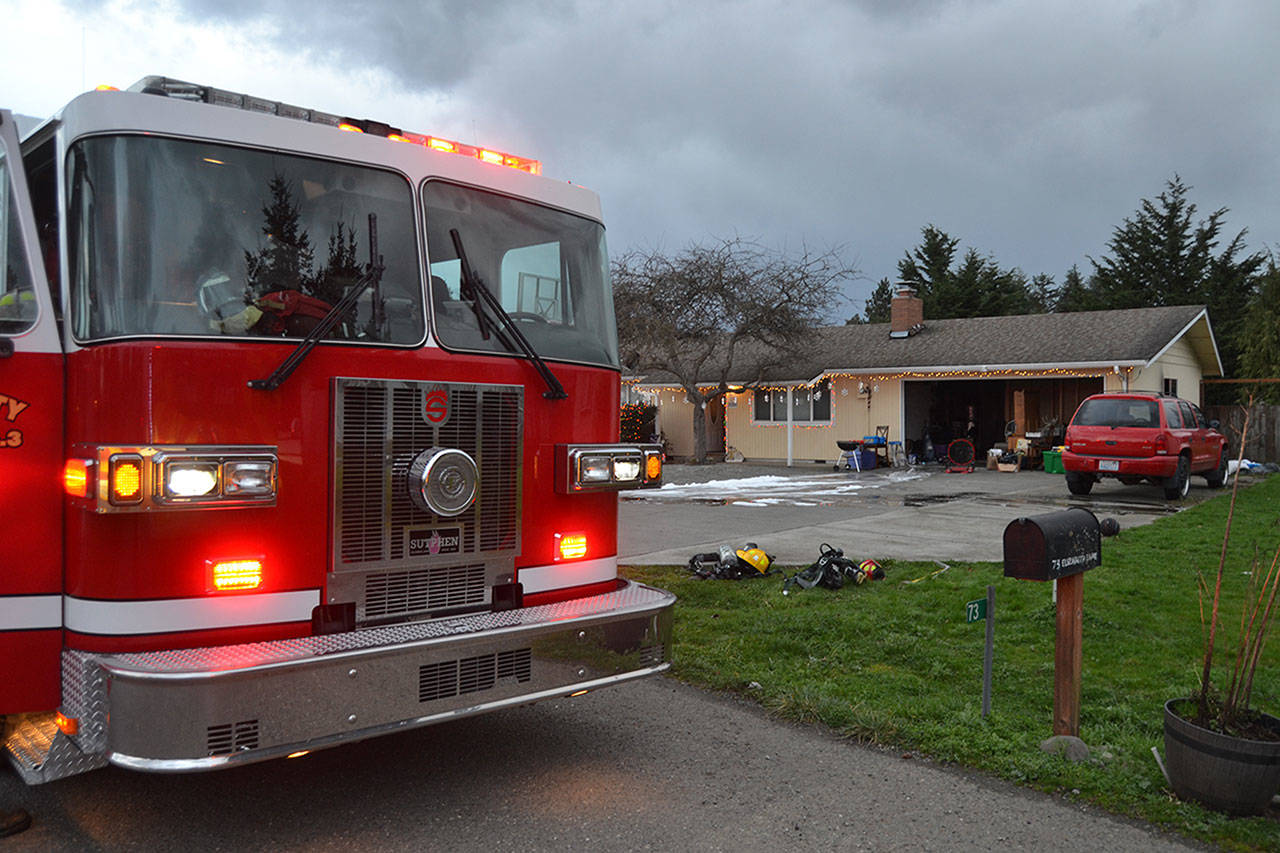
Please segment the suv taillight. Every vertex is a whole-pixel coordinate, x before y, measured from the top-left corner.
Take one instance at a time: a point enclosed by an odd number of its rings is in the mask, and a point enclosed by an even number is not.
[[[1161,432],[1154,438],[1154,450],[1155,454],[1159,455],[1168,453],[1168,445],[1166,433]]]

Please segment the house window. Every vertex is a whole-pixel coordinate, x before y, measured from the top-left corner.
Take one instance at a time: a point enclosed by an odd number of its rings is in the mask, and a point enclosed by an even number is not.
[[[755,390],[754,400],[753,420],[759,422],[786,421],[786,389],[781,389]]]
[[[830,381],[825,380],[812,386],[800,386],[791,388],[791,421],[797,423],[825,423],[831,420]],[[753,421],[759,423],[784,423],[788,421],[787,389],[756,390],[754,394]]]
[[[1163,393],[1169,396],[1177,396],[1177,378],[1163,378]]]

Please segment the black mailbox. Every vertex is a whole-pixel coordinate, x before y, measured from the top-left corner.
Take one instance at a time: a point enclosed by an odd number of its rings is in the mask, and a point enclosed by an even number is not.
[[[1005,576],[1022,579],[1047,581],[1081,573],[1101,564],[1101,534],[1098,519],[1089,510],[1078,507],[1037,516],[1018,518],[1005,527],[1003,542]]]

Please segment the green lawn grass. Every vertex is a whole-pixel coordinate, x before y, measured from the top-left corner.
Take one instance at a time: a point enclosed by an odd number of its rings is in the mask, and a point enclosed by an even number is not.
[[[750,696],[783,717],[828,726],[858,741],[889,745],[1095,803],[1101,807],[1232,849],[1280,849],[1280,822],[1267,818],[1231,819],[1172,797],[1150,751],[1153,745],[1163,750],[1162,705],[1167,699],[1187,695],[1197,686],[1203,645],[1196,572],[1203,571],[1212,586],[1229,502],[1229,488],[1217,499],[1103,541],[1103,565],[1084,574],[1083,665],[1080,735],[1093,751],[1092,761],[1073,765],[1038,748],[1052,732],[1055,614],[1050,584],[1006,579],[999,563],[957,563],[932,578],[936,564],[884,561],[886,579],[833,591],[819,588],[782,594],[781,576],[741,581],[698,580],[683,567],[629,567],[625,575],[676,592],[674,675],[691,684]],[[1241,488],[1234,517],[1215,672],[1222,682],[1233,660],[1244,588],[1256,546],[1266,564],[1280,541],[1280,475]],[[981,717],[984,624],[965,622],[965,602],[985,597],[987,584],[996,588],[992,713]],[[1255,682],[1252,706],[1280,716],[1280,653],[1275,640],[1264,653]],[[877,558],[875,541],[831,543],[856,559]]]

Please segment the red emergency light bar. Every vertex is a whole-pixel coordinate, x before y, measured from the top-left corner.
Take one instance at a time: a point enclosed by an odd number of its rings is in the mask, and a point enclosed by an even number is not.
[[[405,132],[380,122],[343,117],[242,94],[158,76],[147,76],[131,86],[128,91],[159,95],[259,112],[321,124],[345,130],[384,137],[392,141],[421,145],[434,150],[466,156],[536,175],[541,175],[541,161],[431,136]]]

